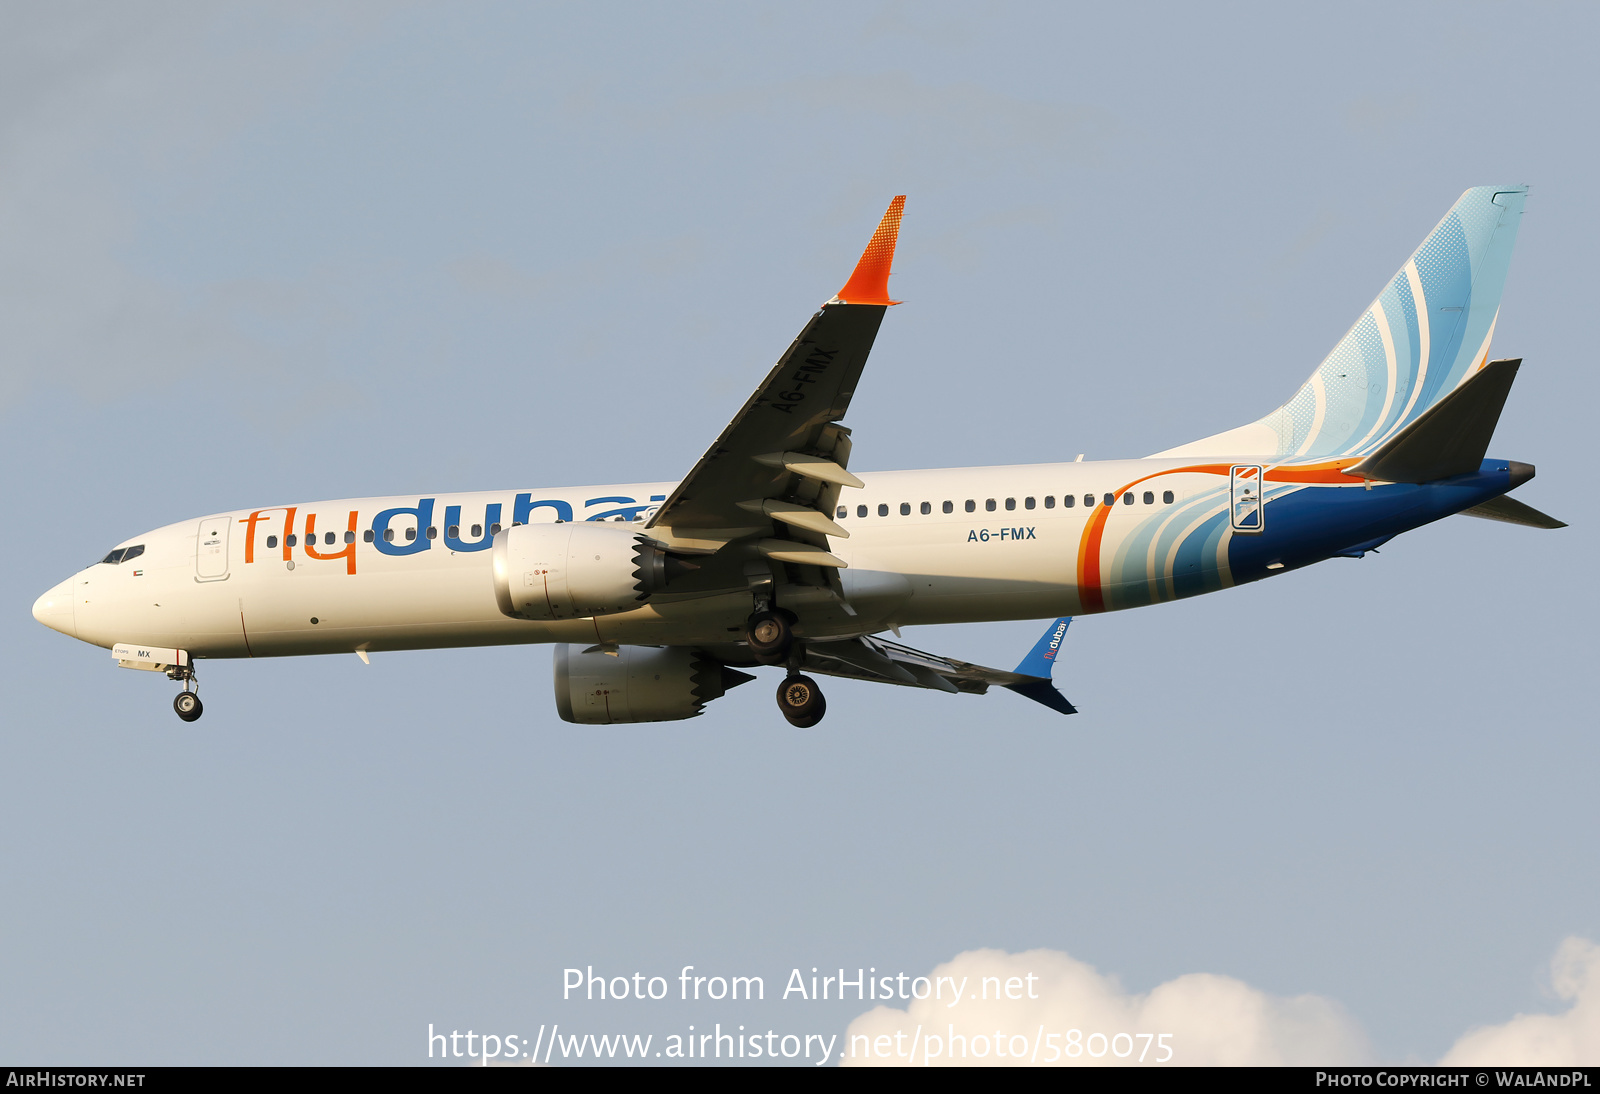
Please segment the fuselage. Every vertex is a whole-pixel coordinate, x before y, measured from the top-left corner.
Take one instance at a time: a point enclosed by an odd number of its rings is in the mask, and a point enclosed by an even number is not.
[[[850,537],[831,539],[829,549],[848,564],[840,576],[850,612],[795,605],[802,633],[812,638],[843,637],[907,625],[1040,618],[1118,610],[1215,591],[1336,556],[1358,554],[1402,532],[1497,497],[1521,480],[1506,461],[1485,460],[1479,472],[1425,485],[1372,484],[1340,474],[1343,461],[1275,464],[1246,458],[1231,462],[1158,459],[863,473],[864,489],[844,491],[834,516]],[[221,513],[159,528],[124,541],[111,555],[143,548],[124,561],[94,563],[40,597],[33,610],[39,621],[94,645],[136,644],[183,649],[198,658],[253,657],[542,642],[696,645],[728,651],[736,647],[751,603],[745,590],[667,591],[632,611],[550,623],[509,618],[498,607],[490,576],[494,536],[518,523],[621,520],[642,530],[676,484],[660,482],[578,488],[425,494],[301,503]]]

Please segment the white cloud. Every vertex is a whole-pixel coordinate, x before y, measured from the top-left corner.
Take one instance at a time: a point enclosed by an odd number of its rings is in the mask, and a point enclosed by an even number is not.
[[[909,1001],[904,1010],[881,1005],[855,1019],[847,1029],[843,1062],[849,1065],[1134,1065],[1160,1062],[1162,1043],[1172,1047],[1170,1063],[1180,1065],[1351,1065],[1375,1062],[1365,1033],[1337,1002],[1318,996],[1275,997],[1230,977],[1210,974],[1181,975],[1144,994],[1128,993],[1117,980],[1060,951],[1042,949],[1016,954],[987,949],[964,952],[904,989],[927,997]],[[1600,944],[1572,936],[1559,946],[1550,966],[1551,991],[1570,1006],[1555,1015],[1517,1015],[1505,1023],[1469,1030],[1439,1061],[1446,1066],[1590,1067],[1600,1061]]]
[[[1562,943],[1551,962],[1551,985],[1557,997],[1572,1004],[1564,1013],[1553,1015],[1517,1015],[1504,1024],[1474,1029],[1461,1037],[1440,1062],[1445,1065],[1482,1066],[1542,1066],[1547,1067],[1592,1066],[1600,1062],[1600,946],[1586,939],[1571,936]]]
[[[933,970],[926,981],[905,986],[929,997],[910,1002],[904,1011],[881,1005],[853,1020],[846,1033],[844,1063],[854,1065],[911,1063],[949,1065],[1117,1065],[1159,1062],[1163,1044],[1171,1047],[1170,1063],[1178,1065],[1344,1065],[1370,1062],[1371,1053],[1364,1033],[1336,1002],[1316,996],[1275,997],[1229,977],[1207,974],[1182,975],[1143,994],[1130,994],[1114,979],[1062,952],[1042,949],[1016,954],[987,949],[966,952]],[[955,986],[962,986],[961,998],[952,1006]]]

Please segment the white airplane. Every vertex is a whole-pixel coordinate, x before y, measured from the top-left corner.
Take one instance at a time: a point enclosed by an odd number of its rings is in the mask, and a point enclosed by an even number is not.
[[[195,664],[204,659],[343,653],[521,643],[554,643],[555,706],[567,722],[603,724],[692,718],[759,664],[786,667],[777,702],[788,722],[804,728],[822,719],[826,701],[808,672],[968,694],[999,684],[1063,713],[1074,713],[1050,674],[1070,618],[1217,591],[1336,557],[1361,557],[1403,531],[1458,513],[1551,529],[1563,524],[1504,495],[1533,476],[1533,466],[1484,457],[1520,360],[1489,360],[1489,346],[1527,188],[1475,187],[1460,199],[1292,399],[1259,421],[1141,459],[852,474],[846,412],[890,300],[887,286],[904,200],[895,197],[847,284],[816,313],[708,451],[681,481],[320,501],[221,513],[136,535],[37,599],[32,614],[49,628],[110,650],[121,667],[159,671],[184,685],[173,706],[187,722],[202,715]],[[1055,617],[1022,664],[1009,673],[919,651],[880,636],[907,625]]]

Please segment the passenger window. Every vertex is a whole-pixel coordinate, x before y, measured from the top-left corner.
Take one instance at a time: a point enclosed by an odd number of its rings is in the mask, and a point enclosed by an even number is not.
[[[1062,496],[1062,506],[1065,508],[1070,508],[1075,506],[1076,502],[1076,496],[1068,494]]]
[[[471,535],[476,539],[481,538],[482,534],[482,526],[478,524],[474,524],[471,528]]]
[[[905,516],[910,515],[911,509],[910,504],[903,501],[900,505],[900,515]]]
[[[363,541],[367,543],[373,543],[375,538],[373,530],[369,528],[364,531],[363,536]],[[392,537],[386,535],[386,538],[392,538]]]
[[[925,501],[920,504],[920,513],[923,515],[927,515],[931,514],[931,503]]]
[[[947,500],[942,503],[942,512],[945,514],[951,514],[954,508],[952,501]]]
[[[267,549],[274,549],[278,546],[279,540],[276,535],[268,535],[266,542]]]
[[[1024,499],[1024,508],[1028,510],[1034,509],[1036,503],[1034,498],[1030,496]]]
[[[1134,504],[1135,496],[1133,492],[1129,491],[1124,494],[1122,499],[1124,504],[1129,505]]]
[[[144,553],[144,545],[135,545],[124,550],[121,557],[121,562],[126,562]]]
[[[1115,504],[1116,498],[1114,494],[1109,492],[1103,495],[1103,504],[1107,506],[1111,506]]]
[[[885,517],[889,515],[889,508],[887,504],[878,504],[878,516]]]
[[[1008,511],[1012,511],[1016,509],[1016,499],[1009,497],[1005,499],[1005,509]]]
[[[324,540],[325,545],[333,545],[336,543],[337,539],[336,533],[330,531],[330,532],[325,533]]]
[[[447,527],[447,536],[450,538],[459,538],[459,525],[452,525]],[[432,538],[432,529],[430,529],[430,538]]]
[[[426,531],[426,535],[429,540],[437,539],[437,529],[433,526],[429,526]]]
[[[848,510],[846,506],[838,506],[836,514],[836,519],[845,519],[848,514]]]
[[[966,512],[971,513],[975,512],[976,506],[975,500],[970,499],[966,499],[964,506]]]
[[[414,528],[407,528],[405,531],[405,537],[408,542],[414,541],[417,536],[417,530]]]
[[[289,534],[286,538],[286,546],[292,548],[297,545],[297,536],[294,534]]]
[[[869,513],[868,506],[864,505],[857,505],[857,518],[866,518]]]
[[[996,511],[996,503],[995,499],[991,498],[985,500],[985,510],[991,512]]]
[[[1083,499],[1085,509],[1086,508],[1092,508],[1095,504],[1095,495],[1086,493]]]
[[[1046,496],[1044,500],[1044,508],[1049,509],[1053,509],[1055,506],[1055,500],[1053,496]]]
[[[1163,492],[1162,499],[1164,504],[1170,504],[1174,503],[1175,499],[1173,491],[1168,490]]]
[[[343,535],[344,542],[347,544],[351,544],[355,542],[355,532],[348,530]]]
[[[499,522],[491,524],[490,529],[490,535],[498,535],[502,529],[502,525]]]
[[[1154,493],[1150,491],[1146,491],[1143,495],[1143,503],[1147,505],[1154,504],[1155,498]]]

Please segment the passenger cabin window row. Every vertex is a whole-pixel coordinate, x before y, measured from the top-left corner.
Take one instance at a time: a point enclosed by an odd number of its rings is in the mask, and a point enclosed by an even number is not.
[[[100,564],[120,564],[142,556],[145,551],[145,545],[140,544],[113,550],[100,560]],[[353,544],[357,539],[354,531],[347,530],[342,533],[330,532],[320,533],[322,545],[333,546],[341,541],[346,544]],[[297,534],[290,534],[283,538],[286,546],[292,548],[300,545],[301,537]],[[483,527],[480,523],[470,526],[470,536],[474,541],[482,539]],[[266,539],[266,547],[273,550],[280,545],[280,536],[270,534]],[[455,539],[460,537],[460,525],[450,525],[446,533],[449,538]],[[498,535],[504,526],[497,521],[489,526],[489,536]],[[417,539],[417,528],[404,529],[405,538],[408,542]],[[363,531],[363,543],[373,543],[375,536],[371,528]],[[306,535],[304,541],[307,546],[316,546],[318,533]],[[389,528],[384,531],[385,542],[394,542],[396,530]],[[438,535],[437,527],[428,527],[425,534],[429,540],[436,539]]]
[[[1126,505],[1155,505],[1156,492],[1147,490],[1139,494],[1129,490],[1119,496],[1113,492],[1107,492],[1100,496],[1090,493],[1082,495],[1082,506],[1088,510],[1098,504],[1110,506],[1120,503]],[[1057,498],[1052,495],[1039,498],[1028,496],[1021,499],[1023,510],[1034,510],[1040,507],[1049,510],[1057,508]],[[1078,496],[1069,494],[1060,497],[1061,508],[1074,508],[1078,503]],[[998,499],[988,498],[983,501],[984,512],[996,512],[1002,503]],[[1161,491],[1160,500],[1163,505],[1173,505],[1176,499],[1173,490]],[[1018,499],[1014,497],[1003,498],[1004,511],[1015,511],[1018,507]],[[858,504],[855,510],[856,518],[868,518],[871,508],[865,504]],[[965,513],[976,513],[978,504],[976,499],[966,499],[963,504]],[[930,515],[933,511],[932,502],[923,501],[917,508],[921,515]],[[942,514],[953,514],[954,502],[945,499],[939,506]],[[881,503],[876,506],[877,516],[884,517],[890,516],[890,504]],[[902,516],[912,515],[912,503],[900,502],[897,509]],[[837,506],[836,517],[842,519],[849,517],[849,506]]]
[[[483,527],[480,523],[470,527],[470,535],[475,540],[482,539]],[[329,546],[335,545],[339,538],[338,534],[330,532],[323,534],[323,542]],[[285,546],[292,548],[299,545],[299,537],[296,533],[285,536]],[[450,525],[446,531],[447,538],[459,539],[460,525]],[[417,528],[405,528],[403,534],[407,542],[415,541],[418,533]],[[268,535],[265,546],[269,549],[277,548],[281,539],[275,535]],[[384,530],[384,542],[394,542],[397,533],[393,527]],[[363,531],[363,543],[373,543],[375,538],[372,528]],[[355,532],[347,531],[342,534],[343,543],[355,543]],[[438,538],[438,528],[430,527],[425,530],[426,538],[432,540]],[[497,535],[502,529],[503,525],[497,522],[490,525],[490,536]],[[305,542],[309,546],[316,544],[315,534],[307,537]]]

